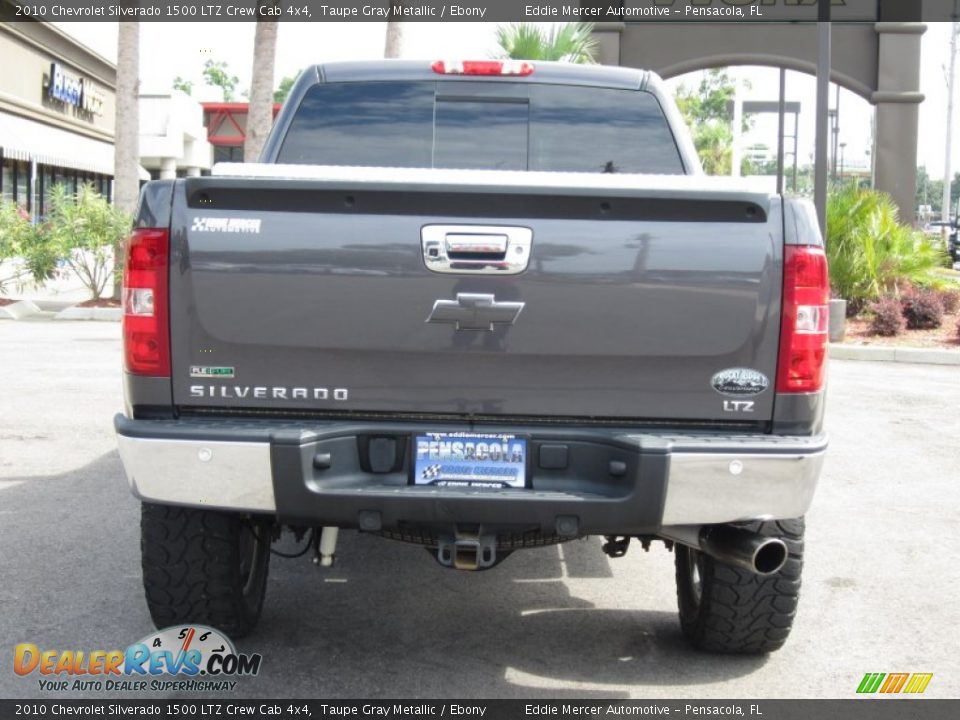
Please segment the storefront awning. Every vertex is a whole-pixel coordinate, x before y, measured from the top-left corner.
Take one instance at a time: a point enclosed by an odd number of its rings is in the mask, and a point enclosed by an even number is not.
[[[4,158],[43,164],[112,176],[114,172],[114,145],[21,117],[0,113],[0,144]],[[140,166],[139,175],[141,180],[150,180],[150,174]]]

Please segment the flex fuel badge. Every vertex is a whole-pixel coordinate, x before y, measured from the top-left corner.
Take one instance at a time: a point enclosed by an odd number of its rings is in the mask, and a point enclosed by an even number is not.
[[[203,366],[190,366],[190,377],[195,378],[235,378],[235,367]]]

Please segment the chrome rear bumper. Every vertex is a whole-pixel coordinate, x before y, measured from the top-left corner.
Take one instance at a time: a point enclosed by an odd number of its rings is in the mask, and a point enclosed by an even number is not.
[[[489,522],[535,523],[552,530],[559,518],[577,518],[581,534],[653,534],[660,526],[708,524],[801,517],[810,507],[827,447],[826,435],[811,437],[643,434],[565,429],[522,429],[531,439],[531,486],[528,490],[456,490],[409,486],[406,471],[383,474],[363,473],[357,460],[358,436],[388,432],[401,439],[420,429],[408,426],[260,423],[131,420],[118,415],[116,423],[120,453],[134,496],[148,502],[272,514],[283,520],[361,528],[361,514],[375,513],[384,528],[399,522]],[[542,443],[570,443],[570,467],[562,471],[537,469],[536,448]],[[596,459],[604,460],[607,452],[612,461],[626,464],[627,472],[598,478]],[[330,469],[316,470],[312,460],[318,453],[331,453],[336,460]]]

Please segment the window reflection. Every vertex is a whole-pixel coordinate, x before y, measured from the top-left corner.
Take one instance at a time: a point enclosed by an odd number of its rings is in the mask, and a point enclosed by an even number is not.
[[[393,82],[327,83],[309,90],[295,116],[279,156],[279,162],[367,166],[561,171],[607,173],[684,173],[678,151],[662,111],[654,95],[641,91],[555,85],[500,83],[460,83],[457,97],[435,98],[440,82]]]

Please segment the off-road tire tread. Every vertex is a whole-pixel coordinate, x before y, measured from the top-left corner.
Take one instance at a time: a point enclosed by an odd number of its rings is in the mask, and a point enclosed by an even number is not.
[[[691,644],[701,650],[720,653],[743,654],[769,653],[782,647],[789,635],[798,607],[804,551],[804,519],[795,519],[752,523],[739,526],[751,531],[781,538],[788,546],[788,558],[782,569],[773,575],[763,576],[706,557],[702,587],[702,598],[698,612],[692,617],[684,617],[683,579],[685,556],[690,550],[678,544],[676,552],[677,587],[682,631]]]
[[[141,517],[141,548],[143,581],[147,603],[152,619],[158,628],[189,623],[210,625],[234,638],[242,637],[251,631],[259,619],[263,601],[267,568],[263,569],[263,585],[245,599],[239,569],[240,565],[238,540],[243,521],[240,516],[219,512],[143,503]]]

